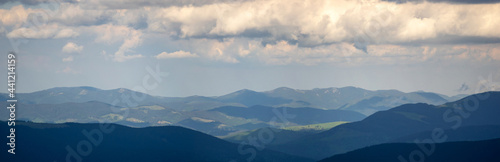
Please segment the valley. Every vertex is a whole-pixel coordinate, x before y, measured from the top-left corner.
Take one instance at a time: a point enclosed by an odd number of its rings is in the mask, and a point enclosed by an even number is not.
[[[244,90],[217,97],[207,97],[197,96],[181,98],[160,97],[143,94],[144,99],[133,106],[121,105],[112,105],[113,98],[132,93],[140,93],[124,89],[104,90],[88,87],[66,87],[47,90],[19,95],[17,114],[18,120],[16,129],[17,151],[21,154],[31,152],[28,145],[41,146],[51,144],[54,148],[24,159],[28,160],[44,158],[43,154],[50,154],[57,158],[66,158],[78,159],[83,157],[80,152],[66,156],[62,144],[72,144],[80,148],[78,140],[99,141],[90,148],[98,151],[85,159],[102,159],[104,154],[118,154],[134,152],[133,156],[125,156],[108,160],[131,159],[135,162],[138,158],[155,159],[179,159],[226,161],[226,160],[251,158],[256,161],[304,161],[348,159],[357,154],[370,154],[379,147],[394,149],[400,147],[411,148],[405,144],[431,142],[444,147],[452,146],[463,141],[479,141],[500,138],[500,108],[500,92],[488,92],[467,96],[454,101],[445,100],[453,98],[438,94],[418,92],[406,93],[392,90],[386,91],[371,91],[350,87],[334,89],[295,90],[288,88],[279,88],[271,91],[259,92]],[[107,133],[94,133],[101,123],[110,123],[114,130]],[[176,153],[162,156],[152,148]],[[221,155],[223,150],[232,152],[221,157],[212,155]],[[201,152],[200,156],[188,157],[194,152]],[[1,114],[8,113],[8,109],[2,109]],[[64,134],[72,134],[54,141]],[[324,108],[325,104],[337,105]],[[439,152],[439,157],[448,154]],[[125,140],[127,144],[118,144]],[[27,134],[18,132],[32,132]],[[30,139],[39,139],[37,142]]]

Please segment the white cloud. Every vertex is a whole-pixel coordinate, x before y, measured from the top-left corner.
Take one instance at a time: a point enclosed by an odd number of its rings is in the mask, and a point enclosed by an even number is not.
[[[58,73],[74,74],[78,74],[80,72],[73,69],[70,67],[65,67],[64,69],[56,71]]]
[[[139,31],[135,30],[131,30],[129,37],[125,39],[123,43],[119,48],[117,52],[115,52],[114,59],[112,60],[119,62],[121,62],[132,59],[140,58],[144,57],[140,54],[136,54],[128,55],[124,54],[127,52],[132,52],[130,49],[135,47],[142,43],[142,37],[141,39],[142,33]]]
[[[122,62],[133,59],[142,58],[143,56],[144,55],[138,54],[130,55],[126,55],[123,53],[121,53],[117,52],[113,57],[113,61],[120,62]]]
[[[122,42],[122,43],[118,50],[113,54],[113,60],[117,62],[123,62],[127,60],[139,58],[144,57],[140,54],[125,54],[133,52],[131,49],[135,48],[142,43],[143,39],[143,33],[139,30],[134,29],[129,27],[120,25],[105,24],[100,26],[90,27],[90,28],[97,36],[94,42],[111,44],[113,43]]]
[[[118,25],[107,24],[103,24],[103,25],[89,27],[89,29],[93,31],[92,32],[96,34],[97,37],[96,37],[95,41],[99,43],[105,43],[109,44],[113,43],[120,42],[129,37],[133,35],[134,30],[126,26]]]
[[[207,2],[187,1],[162,1],[134,2],[124,0],[119,2],[115,1],[88,1],[77,3],[60,3],[58,14],[50,14],[46,18],[48,23],[71,27],[111,24],[115,26],[134,27],[148,27],[148,32],[161,32],[181,38],[198,37],[206,38],[231,37],[260,37],[267,41],[278,42],[282,40],[296,42],[301,46],[314,46],[342,42],[354,42],[360,39],[368,39],[368,44],[408,42],[449,36],[500,37],[500,30],[495,30],[500,25],[500,21],[497,17],[500,13],[500,3],[494,4],[479,4],[421,3],[410,3],[398,4],[390,2],[375,0],[338,0],[334,2],[327,0],[306,1],[298,0],[283,1],[278,0],[232,1],[222,1],[216,0]],[[22,5],[0,10],[1,20],[4,25],[10,26],[17,25],[10,37],[21,37],[19,32],[31,33],[25,38],[64,38],[76,36],[78,33],[69,29],[56,34],[49,32],[41,32],[37,35],[27,29],[35,30],[31,27],[18,28],[27,18],[30,13],[46,13],[41,9],[24,8]],[[119,30],[106,32],[97,39],[107,41],[122,40],[112,36],[123,31]],[[132,9],[119,9],[131,6],[137,6]],[[138,6],[157,6],[155,7],[136,7]]]
[[[176,51],[171,53],[163,52],[155,56],[155,58],[159,59],[163,59],[178,58],[190,58],[197,57],[199,56],[193,53],[188,52],[181,50],[180,51]]]
[[[61,38],[68,38],[75,37],[79,35],[80,34],[71,29],[67,28],[65,29],[63,29],[56,33],[54,37],[52,37],[56,39]]]
[[[374,60],[378,57],[389,62],[405,57],[420,60],[430,60],[444,53],[450,57],[468,58],[469,54],[452,55],[442,48],[437,48],[427,40],[445,39],[458,40],[466,44],[469,38],[487,39],[500,38],[500,30],[496,30],[500,23],[500,3],[484,4],[428,3],[430,2],[400,4],[377,0],[338,0],[334,2],[327,0],[306,1],[298,0],[283,1],[279,0],[261,0],[247,1],[217,0],[201,2],[195,1],[163,1],[133,2],[129,0],[111,1],[96,1],[92,0],[78,3],[60,3],[58,14],[49,14],[45,22],[36,26],[23,24],[30,13],[45,13],[41,8],[34,9],[21,6],[15,6],[8,9],[0,9],[0,19],[9,38],[54,39],[63,38],[74,38],[85,32],[95,37],[95,43],[105,43],[109,45],[116,45],[114,51],[106,55],[114,61],[120,62],[143,57],[143,51],[133,51],[151,37],[172,37],[174,41],[186,41],[191,42],[189,47],[191,54],[212,60],[230,63],[237,63],[244,59],[257,59],[268,64],[287,64],[292,63],[311,64],[336,62],[349,57],[351,62]],[[476,58],[498,60],[498,52],[485,52],[472,56]],[[415,42],[421,43],[416,45],[408,46],[401,44],[411,44]],[[404,55],[393,51],[408,52]]]
[[[197,39],[181,40],[179,43],[184,44],[184,48],[189,48],[191,54],[195,54],[202,58],[207,59],[214,61],[229,63],[239,63],[238,57],[240,56],[239,51],[241,44],[247,44],[248,39],[235,39],[235,38],[220,40],[222,41],[211,39],[203,38],[201,39]]]
[[[161,0],[150,0],[146,1],[128,0],[88,0],[84,1],[78,2],[87,8],[100,9],[129,9],[141,7],[158,7],[181,6],[200,6],[208,4],[228,2],[232,2],[245,1],[243,0],[201,0],[203,1],[197,0],[167,0],[169,1]]]
[[[63,58],[62,61],[65,62],[72,62],[73,60],[73,56],[68,56],[70,57]]]
[[[26,21],[27,18],[30,13],[33,13],[37,10],[30,9],[26,9],[21,5],[17,5],[19,6],[14,6],[11,8],[7,10],[8,9],[0,9],[0,17],[0,21],[3,25],[10,26],[18,26],[22,25],[22,23]]]
[[[207,47],[194,47],[205,49],[205,51],[196,50],[198,53],[215,60],[235,63],[239,61],[234,53],[241,57],[256,57],[267,64],[287,64],[291,63],[314,64],[325,62],[335,62],[348,60],[352,63],[374,62],[387,63],[393,63],[415,61],[424,61],[445,55],[453,57],[454,51],[438,53],[447,49],[441,48],[425,49],[429,44],[425,44],[426,40],[433,40],[446,38],[463,40],[467,43],[467,37],[490,38],[500,37],[500,31],[493,26],[500,26],[500,20],[492,15],[500,15],[500,4],[478,4],[420,3],[411,3],[399,4],[377,0],[361,1],[340,0],[333,3],[327,0],[313,1],[301,1],[258,0],[243,2],[210,4],[202,6],[186,6],[152,9],[148,19],[150,31],[159,32],[183,38],[204,38],[209,39],[226,37],[223,41],[212,43]],[[245,37],[256,41],[256,49],[246,49],[246,43],[232,42],[226,38],[238,38]],[[398,44],[410,43],[415,41],[424,42],[422,46],[407,46]],[[498,55],[488,55],[493,59]],[[367,53],[362,52],[352,47],[359,49]],[[476,54],[474,58],[481,56]]]
[[[321,63],[349,63],[350,57],[357,56],[363,53],[358,50],[351,44],[346,43],[326,45],[314,47],[298,47],[298,44],[292,45],[285,41],[281,41],[275,44],[268,44],[264,47],[259,47],[253,51],[256,55],[259,60],[267,64],[281,65],[295,63],[309,65],[315,65]]]
[[[338,0],[334,2],[327,0],[311,1],[293,0],[289,1],[271,0],[257,0],[244,2],[213,4],[201,6],[189,6],[161,8],[150,13],[149,21],[151,30],[169,33],[175,32],[179,37],[209,37],[243,35],[249,31],[258,31],[269,34],[261,37],[269,37],[279,42],[281,40],[296,41],[303,45],[318,45],[343,41],[353,42],[360,37],[367,37],[369,44],[406,42],[436,38],[440,35],[471,36],[486,37],[500,37],[500,30],[496,30],[496,26],[500,26],[500,20],[494,16],[500,14],[500,4],[479,4],[475,5],[438,3],[411,3],[399,4],[375,0],[367,1]]]
[[[111,17],[117,12],[112,10],[97,10],[85,8],[80,5],[81,4],[75,3],[61,3],[56,13],[48,16],[49,20],[47,21],[55,22],[66,25],[71,26],[81,26],[98,25],[112,20]]]
[[[15,29],[8,33],[6,37],[13,38],[18,38],[37,39],[48,39],[52,38],[56,39],[61,38],[66,38],[75,37],[79,35],[79,33],[74,30],[73,29],[57,25],[58,24],[48,24],[50,25],[45,25],[37,27],[35,26],[27,28],[24,27]]]
[[[210,47],[206,53],[207,56],[212,59],[229,63],[239,63],[239,59],[238,61],[233,55],[237,54],[234,50],[235,43],[235,39],[230,39],[221,42],[219,41],[210,41]]]
[[[72,42],[68,42],[62,49],[62,52],[67,53],[79,53],[83,50],[83,46],[80,46]]]
[[[489,56],[494,60],[500,61],[500,47],[496,46],[498,47],[494,47],[491,51]]]

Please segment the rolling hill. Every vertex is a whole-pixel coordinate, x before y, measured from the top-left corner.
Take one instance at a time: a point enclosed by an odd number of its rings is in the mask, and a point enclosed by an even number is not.
[[[337,155],[322,160],[319,162],[349,162],[353,161],[360,162],[371,162],[375,161],[394,162],[410,161],[410,154],[413,161],[440,162],[446,161],[461,162],[481,161],[484,162],[495,162],[500,161],[500,139],[491,139],[493,140],[473,141],[450,142],[433,144],[423,143],[419,146],[425,146],[425,151],[416,144],[412,143],[399,143],[381,144],[360,149],[343,154]]]
[[[500,107],[500,92],[488,92],[469,96],[464,99],[438,106],[423,104],[407,104],[385,111],[378,112],[368,117],[361,121],[343,124],[326,131],[313,135],[304,137],[285,144],[269,147],[275,150],[279,150],[291,154],[316,159],[320,159],[372,145],[386,143],[397,139],[403,137],[437,128],[445,129],[450,129],[458,127],[489,125],[500,125]],[[468,112],[467,109],[473,109],[469,106],[473,103],[477,105],[473,111]],[[460,116],[465,114],[470,114],[466,117]]]
[[[338,122],[332,122],[315,124],[296,126],[291,126],[282,128],[280,128],[285,130],[300,131],[314,131],[312,132],[328,130],[339,125],[344,124],[349,122],[341,121],[336,121]]]
[[[257,139],[259,138],[259,134],[265,134],[262,132],[272,132],[272,139],[268,142],[265,143],[266,146],[272,145],[276,145],[286,143],[300,138],[305,136],[314,134],[316,132],[306,131],[299,131],[285,130],[276,128],[272,128],[266,127],[268,128],[261,128],[249,131],[242,132],[227,136],[222,138],[224,140],[239,144],[243,142],[247,143],[253,139]]]
[[[222,139],[235,143],[247,142],[250,139],[259,137],[259,134],[264,134],[262,133],[269,130],[273,131],[272,140],[265,144],[269,146],[284,144],[298,139],[306,136],[313,135],[317,133],[325,130],[330,129],[339,125],[346,123],[347,122],[330,122],[328,123],[314,124],[310,125],[298,126],[294,126],[278,128],[270,128],[272,127],[261,128],[253,130],[235,133],[224,137]]]
[[[214,111],[223,113],[230,116],[239,117],[247,119],[257,119],[266,122],[270,122],[278,117],[282,116],[287,115],[287,121],[293,123],[300,125],[305,125],[322,123],[340,121],[357,121],[363,119],[365,116],[359,113],[353,111],[339,110],[325,110],[313,108],[298,108],[276,107],[276,108],[265,106],[240,107],[228,106],[223,107],[219,107],[208,111]],[[277,122],[282,122],[278,120]]]
[[[500,137],[500,124],[498,125],[488,125],[470,126],[466,126],[460,127],[456,129],[445,129],[442,131],[446,132],[447,137],[446,142],[469,141],[476,141],[483,140],[492,139]],[[427,130],[429,131],[425,131],[398,138],[389,142],[390,143],[410,143],[415,142],[416,139],[419,140],[430,138],[432,134],[432,130]]]
[[[200,131],[211,135],[218,136],[226,135],[232,132],[236,131],[236,130],[220,122],[212,120],[204,119],[195,117],[191,117],[193,118],[183,120],[177,123],[178,125],[182,125],[184,127]]]
[[[50,124],[28,123],[18,121],[16,124],[16,155],[12,156],[6,151],[2,151],[1,155],[2,159],[9,161],[77,161],[81,160],[88,161],[228,161],[232,160],[243,161],[253,155],[245,152],[250,146],[245,147],[242,149],[237,145],[197,131],[175,126],[152,127],[142,128],[132,128],[114,124],[78,124],[74,123],[58,124]],[[263,149],[255,152],[253,161],[312,161],[308,159],[296,157],[282,153]],[[9,130],[6,122],[0,122],[0,130],[2,134],[9,134]],[[8,145],[1,145],[2,150],[7,150]],[[4,144],[8,138],[3,138]]]
[[[295,117],[288,119],[289,124],[298,126],[305,125],[341,121],[357,121],[363,119],[366,115],[395,106],[407,103],[422,102],[435,104],[444,102],[443,95],[423,92],[404,93],[396,90],[388,90],[370,91],[355,87],[333,88],[318,88],[311,90],[300,90],[283,87],[271,91],[259,92],[248,90],[243,90],[217,97],[192,96],[186,97],[164,97],[154,96],[122,88],[109,90],[102,90],[97,88],[85,87],[60,87],[29,93],[18,93],[19,106],[24,108],[18,111],[18,117],[23,120],[47,123],[54,123],[73,122],[84,123],[102,121],[109,121],[135,127],[174,125],[184,126],[216,136],[223,136],[233,132],[257,129],[271,126],[271,119],[281,117],[274,112],[285,112]],[[189,120],[193,118],[200,118],[214,121],[211,126],[205,127],[206,123]],[[7,94],[0,94],[4,98]]]

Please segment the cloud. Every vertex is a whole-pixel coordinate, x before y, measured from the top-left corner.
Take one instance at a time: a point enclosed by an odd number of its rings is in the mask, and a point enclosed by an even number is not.
[[[67,53],[79,53],[83,50],[83,46],[79,46],[76,44],[72,42],[68,42],[62,49],[62,52]]]
[[[11,2],[20,2],[21,4],[28,5],[36,5],[44,3],[52,3],[56,1],[54,0],[0,0],[0,5]],[[75,3],[79,0],[57,0],[57,2],[62,2]]]
[[[144,57],[140,54],[136,54],[128,55],[124,54],[128,52],[134,52],[130,50],[132,49],[130,48],[134,48],[143,42],[141,38],[142,34],[140,31],[135,30],[131,30],[128,36],[130,36],[124,40],[122,45],[119,48],[117,52],[115,52],[114,59],[112,60],[119,62],[121,62],[132,59],[140,58]]]
[[[21,5],[16,5],[18,6],[13,6],[13,7],[7,10],[8,9],[0,9],[0,19],[3,25],[10,26],[16,26],[14,25],[20,26],[26,19],[30,13],[34,13],[36,11],[32,9],[26,9]]]
[[[83,50],[83,46],[80,46],[72,42],[68,42],[65,46],[64,45],[61,51],[64,53],[79,53]],[[61,60],[64,62],[72,62],[74,60],[73,56],[69,56],[64,58]]]
[[[120,25],[105,24],[103,25],[89,27],[89,30],[93,30],[91,32],[95,33],[97,37],[96,36],[95,42],[101,43],[105,43],[110,44],[122,41],[127,38],[131,36],[134,29],[132,29],[126,26]]]
[[[497,17],[500,13],[500,3],[490,3],[485,0],[472,4],[465,0],[433,0],[414,3],[395,3],[391,1],[373,0],[338,0],[334,2],[327,0],[308,1],[294,0],[287,1],[277,0],[255,0],[249,1],[237,0],[183,1],[179,0],[169,1],[154,0],[145,2],[126,0],[91,0],[87,1],[59,1],[58,11],[48,15],[40,25],[25,25],[30,14],[45,14],[44,8],[17,6],[6,9],[0,9],[0,20],[5,26],[8,38],[51,39],[80,37],[84,33],[94,37],[94,43],[104,43],[114,47],[106,55],[114,61],[120,62],[143,57],[143,51],[133,51],[151,38],[166,37],[174,42],[190,42],[189,52],[202,58],[229,63],[238,63],[244,59],[256,59],[268,64],[280,64],[299,63],[303,64],[336,63],[347,58],[353,63],[381,59],[391,62],[401,60],[425,61],[440,57],[466,58],[500,60],[498,49],[487,44],[500,44],[500,21]],[[457,45],[472,46],[477,44],[491,50],[476,54],[472,52],[456,54],[460,49],[452,49],[436,48],[435,44],[450,47]],[[45,0],[27,0],[26,4],[45,3]],[[408,52],[401,54],[393,51]],[[442,1],[447,3],[433,3]]]
[[[63,58],[62,61],[65,62],[72,62],[73,60],[73,56],[68,56],[70,57]]]
[[[36,39],[48,39],[52,38],[56,39],[63,38],[68,38],[75,37],[79,35],[79,33],[72,29],[57,25],[58,24],[48,24],[50,25],[45,25],[37,27],[33,27],[25,28],[26,27],[18,28],[13,30],[7,34],[7,37],[12,38],[17,38]]]
[[[140,54],[126,54],[135,52],[131,50],[141,44],[143,40],[143,35],[142,31],[131,28],[126,26],[120,25],[104,24],[104,25],[89,27],[89,31],[90,30],[97,35],[95,42],[100,43],[105,43],[110,44],[119,42],[123,42],[122,43],[117,51],[113,54],[113,60],[117,62],[123,62],[132,59],[140,58],[144,57]]]
[[[249,40],[244,38],[240,39],[234,38],[230,38],[222,40],[209,39],[205,38],[198,39],[182,39],[177,42],[182,45],[182,48],[189,49],[189,52],[198,56],[203,59],[207,59],[213,61],[217,61],[227,63],[239,63],[238,57],[244,57],[240,53],[240,49],[242,44],[248,44]],[[249,52],[251,51],[246,51]]]
[[[494,60],[500,61],[500,47],[496,46],[497,47],[492,48],[489,54],[490,57]]]
[[[496,3],[500,2],[500,0],[383,0],[386,1],[400,3],[417,2],[417,3],[428,2],[439,3],[443,2],[448,3],[469,4],[485,4]]]
[[[110,9],[131,9],[141,7],[159,7],[182,6],[200,6],[212,4],[217,3],[229,3],[242,2],[246,0],[202,0],[204,1],[196,0],[167,0],[169,1],[161,0],[138,1],[136,0],[88,0],[86,1],[80,1],[79,3],[84,6],[89,7],[95,8]]]
[[[325,45],[314,47],[300,47],[296,44],[290,44],[286,41],[282,41],[275,44],[268,44],[262,47],[263,48],[258,47],[252,51],[257,57],[261,61],[267,64],[282,65],[294,63],[302,64],[307,65],[316,65],[322,63],[334,63],[338,64],[343,63],[350,63],[351,57],[360,55],[364,54],[359,50],[355,48],[353,44],[343,43],[337,44]]]
[[[181,50],[179,51],[173,52],[171,53],[163,52],[155,56],[155,58],[159,59],[163,59],[178,58],[190,58],[197,57],[199,56],[193,53],[188,52]]]
[[[403,43],[433,39],[444,36],[470,37],[500,37],[500,31],[495,28],[500,25],[500,20],[493,15],[500,15],[500,4],[474,5],[439,3],[412,3],[398,4],[381,1],[354,1],[340,0],[333,3],[327,0],[319,1],[299,1],[257,0],[245,2],[214,4],[199,6],[189,6],[162,8],[157,9],[148,17],[149,29],[158,32],[164,32],[182,38],[204,38],[249,37],[244,33],[258,31],[265,42],[276,43],[284,40],[291,43],[296,42],[301,47],[306,47],[343,42],[355,43],[356,47],[363,50],[368,44]]]
[[[125,53],[118,52],[113,56],[113,61],[120,62],[122,62],[133,59],[141,58],[144,56],[140,54],[128,55],[123,54]]]
[[[108,23],[113,21],[112,17],[119,12],[112,10],[93,10],[85,8],[78,4],[66,3],[62,3],[58,5],[58,10],[53,13],[54,14],[46,15],[49,23],[57,23],[62,24],[68,26],[85,26],[100,25]]]
[[[239,60],[234,57],[236,56],[232,56],[236,54],[234,50],[235,43],[235,39],[227,39],[229,40],[219,41],[210,41],[210,47],[205,50],[207,50],[205,53],[209,58],[217,61],[221,61],[229,63],[239,63]]]
[[[81,72],[75,70],[70,67],[65,67],[64,69],[56,71],[58,73],[74,74],[77,74]]]
[[[62,1],[57,14],[46,17],[48,23],[69,27],[88,26],[100,26],[106,24],[129,27],[136,29],[148,29],[141,32],[157,32],[164,33],[175,38],[200,38],[217,39],[243,37],[255,39],[261,39],[264,45],[269,43],[274,44],[281,41],[286,41],[293,44],[297,43],[299,47],[311,47],[342,42],[354,43],[356,48],[366,51],[366,46],[372,44],[425,42],[429,40],[444,39],[448,38],[447,42],[468,41],[467,44],[475,40],[465,39],[471,37],[488,39],[500,37],[500,31],[495,28],[500,25],[500,19],[495,17],[500,14],[500,4],[478,4],[474,5],[455,3],[429,3],[434,1],[425,1],[421,3],[396,3],[374,0],[339,0],[334,3],[328,0],[308,1],[293,0],[289,1],[269,0],[242,1],[238,0],[186,1],[154,1],[141,2],[129,0],[114,1],[106,0],[104,1],[80,1],[76,3],[69,3]],[[3,14],[2,21],[6,25],[19,24],[25,20],[30,13],[45,13],[40,9],[33,9],[16,6],[8,10],[0,10]],[[75,31],[68,30],[55,38],[63,38],[78,35]],[[17,30],[34,29],[25,27]],[[459,2],[470,2],[465,0],[455,0]],[[93,4],[98,7],[91,7],[87,4]],[[442,0],[449,2],[456,2],[452,0]],[[143,7],[139,6],[156,6],[154,7]]]

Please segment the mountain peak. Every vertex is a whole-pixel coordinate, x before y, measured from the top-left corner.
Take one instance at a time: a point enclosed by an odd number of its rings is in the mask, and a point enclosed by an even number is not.
[[[353,89],[358,90],[365,90],[365,89],[353,86],[348,86],[340,88],[340,89],[351,90],[355,90]]]
[[[51,91],[60,92],[65,91],[78,90],[78,92],[82,90],[93,91],[102,90],[94,87],[86,86],[81,86],[79,87],[56,87],[43,90],[39,91],[36,92]]]
[[[274,89],[276,90],[295,90],[295,89],[287,87],[280,87],[278,88]]]
[[[236,94],[248,93],[252,93],[257,92],[252,90],[246,89],[242,89],[240,90],[239,90],[235,92],[232,92]]]
[[[286,87],[281,87],[274,89],[270,91],[267,92],[275,92],[286,91],[284,92],[289,91],[295,91],[297,90],[292,88]]]
[[[247,89],[242,89],[237,91],[221,96],[217,97],[220,98],[231,98],[240,96],[244,96],[253,94],[257,94],[258,92]]]
[[[93,87],[87,86],[79,86],[81,87],[77,87],[79,88],[91,91],[94,91],[101,90],[101,89]]]

